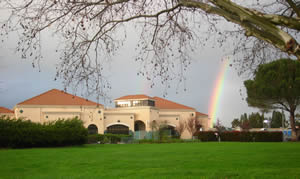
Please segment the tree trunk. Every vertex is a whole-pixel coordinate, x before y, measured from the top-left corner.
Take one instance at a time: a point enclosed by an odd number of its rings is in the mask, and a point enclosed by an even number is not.
[[[295,125],[295,117],[294,112],[292,109],[290,112],[290,121],[292,133],[292,137],[291,140],[293,141],[297,141],[298,137],[297,132]]]

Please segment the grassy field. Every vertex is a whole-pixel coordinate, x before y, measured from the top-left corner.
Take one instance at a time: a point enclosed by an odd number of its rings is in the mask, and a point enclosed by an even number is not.
[[[22,149],[0,149],[0,178],[107,178],[290,178],[300,178],[300,143],[184,143],[176,144],[152,144],[88,145],[80,147],[52,148]]]

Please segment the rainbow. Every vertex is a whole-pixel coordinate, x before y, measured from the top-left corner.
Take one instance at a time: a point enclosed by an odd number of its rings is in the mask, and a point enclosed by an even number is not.
[[[229,57],[227,57],[222,60],[222,63],[216,80],[214,86],[213,92],[210,99],[209,112],[209,116],[210,118],[209,123],[209,127],[211,127],[212,128],[214,123],[216,123],[217,117],[217,115],[220,109],[220,102],[221,96],[224,86],[225,73],[227,68],[229,65]]]

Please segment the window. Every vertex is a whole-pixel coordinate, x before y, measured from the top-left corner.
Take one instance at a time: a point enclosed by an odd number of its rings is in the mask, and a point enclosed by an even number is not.
[[[48,115],[46,117],[48,120]]]
[[[133,106],[142,106],[142,101],[133,101]]]
[[[96,125],[94,124],[92,124],[88,126],[88,134],[98,134],[98,129]]]
[[[145,131],[145,123],[144,122],[139,120],[140,121],[135,121],[134,126],[134,130],[137,131]]]
[[[20,113],[23,113],[23,110],[21,108]]]
[[[130,101],[120,101],[116,103],[116,107],[126,107],[131,106]]]
[[[101,110],[99,110],[98,112],[100,115],[101,111]]]
[[[115,103],[116,107],[124,107],[139,106],[155,106],[155,102],[151,100],[134,100],[132,101],[120,101]]]
[[[141,100],[139,101],[133,101],[133,106],[155,106],[155,105],[154,101],[150,100]]]
[[[155,106],[155,102],[151,100],[148,100],[148,105],[151,106]]]
[[[123,134],[128,135],[129,133],[129,127],[119,124],[115,124],[117,125],[113,125],[107,128],[107,133],[114,134]]]

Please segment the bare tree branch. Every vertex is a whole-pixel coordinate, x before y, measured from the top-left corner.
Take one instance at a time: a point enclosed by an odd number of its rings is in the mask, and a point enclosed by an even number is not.
[[[297,8],[297,5],[292,1],[294,0],[286,0],[286,1],[294,11],[297,15],[299,18],[300,16],[300,10],[298,6]]]
[[[216,45],[220,46],[229,44],[233,46],[232,54],[235,58],[234,62],[240,74],[248,72],[252,73],[258,65],[277,59],[282,56],[300,59],[299,33],[300,29],[299,8],[299,3],[292,0],[273,0],[266,2],[258,1],[255,5],[244,1],[218,0],[164,0],[160,1],[148,0],[44,0],[37,1],[29,0],[20,1],[9,0],[1,0],[0,6],[10,12],[8,18],[1,24],[0,33],[3,38],[10,32],[16,32],[20,35],[16,48],[23,58],[33,58],[33,67],[38,66],[42,58],[41,49],[41,35],[50,30],[59,39],[63,42],[57,52],[61,54],[57,68],[56,78],[62,78],[66,87],[71,85],[78,86],[84,85],[90,94],[95,93],[105,97],[107,90],[111,88],[106,76],[107,72],[105,65],[124,43],[127,37],[126,30],[127,26],[136,25],[136,30],[140,35],[140,40],[136,48],[136,60],[142,64],[138,74],[143,76],[151,82],[151,88],[159,80],[166,88],[170,88],[171,80],[182,82],[186,81],[185,74],[192,61],[191,56],[199,46],[204,46],[211,37],[216,37]],[[224,19],[235,24],[234,29],[226,30],[220,25]]]

